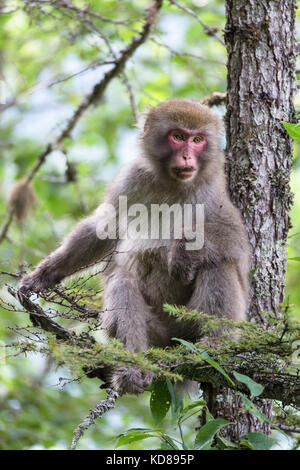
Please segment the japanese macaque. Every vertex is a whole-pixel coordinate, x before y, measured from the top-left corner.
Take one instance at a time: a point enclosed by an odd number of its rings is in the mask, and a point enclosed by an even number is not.
[[[192,341],[201,340],[201,327],[194,323],[178,322],[163,311],[163,303],[183,305],[189,309],[204,313],[237,320],[246,320],[247,301],[249,288],[248,277],[249,245],[239,212],[232,204],[227,193],[223,164],[224,157],[219,145],[222,126],[218,117],[206,106],[194,101],[185,99],[173,99],[165,102],[145,112],[140,136],[141,156],[124,168],[109,188],[104,202],[92,215],[81,221],[57,249],[38,265],[34,271],[23,278],[19,286],[19,295],[24,295],[50,288],[72,274],[104,259],[109,259],[105,272],[103,327],[109,337],[119,338],[129,350],[138,351],[154,346],[165,347],[172,344],[172,338],[177,337]],[[112,371],[110,384],[122,393],[140,393],[152,380],[152,374],[143,372],[136,367],[131,368],[121,367]],[[169,208],[172,216],[163,221],[158,236],[153,236],[153,221],[149,214],[152,208]],[[121,216],[120,201],[124,201],[126,196],[128,233],[130,222],[140,226],[139,237],[125,237],[124,215]],[[186,224],[182,220],[182,210],[188,206],[193,208],[192,216]],[[161,235],[168,224],[173,235],[168,238]],[[146,217],[139,217],[139,224],[133,219],[137,212],[144,215],[144,210],[148,211]],[[175,229],[186,225],[180,236],[174,236]],[[196,211],[197,206],[203,207],[203,213]],[[161,211],[157,220],[161,221],[164,217]],[[202,230],[203,236],[194,241]],[[118,222],[114,226],[114,216]]]

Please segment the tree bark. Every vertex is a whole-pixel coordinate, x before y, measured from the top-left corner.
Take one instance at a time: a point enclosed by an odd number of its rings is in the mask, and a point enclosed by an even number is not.
[[[252,252],[251,270],[252,276],[251,295],[249,309],[249,320],[265,324],[266,320],[264,312],[268,311],[280,316],[280,306],[284,298],[286,263],[286,240],[289,227],[289,210],[292,200],[289,184],[292,156],[291,141],[280,121],[293,121],[294,117],[293,96],[295,87],[295,40],[294,36],[295,4],[293,0],[226,0],[226,13],[225,41],[228,53],[226,133],[227,140],[226,157],[226,166],[229,190],[233,203],[241,210],[249,236]],[[223,390],[217,397],[215,414],[235,420],[235,402],[232,392]],[[246,412],[241,412],[239,433],[243,434],[252,431],[271,432],[268,425],[261,426],[253,416]],[[260,408],[268,417],[272,417],[272,402],[265,399]],[[237,429],[233,427],[229,430],[228,438],[236,438]]]

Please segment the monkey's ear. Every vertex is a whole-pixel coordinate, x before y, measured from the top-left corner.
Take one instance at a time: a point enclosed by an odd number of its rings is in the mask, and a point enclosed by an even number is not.
[[[138,118],[136,125],[136,126],[141,134],[143,135],[147,130],[147,129],[149,122],[149,117],[154,111],[155,107],[148,106],[150,107],[147,108],[143,111],[139,113]]]

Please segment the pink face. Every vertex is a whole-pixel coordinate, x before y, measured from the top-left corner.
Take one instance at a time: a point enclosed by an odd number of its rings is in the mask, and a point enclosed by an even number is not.
[[[173,152],[171,157],[170,170],[172,176],[180,181],[187,181],[192,179],[196,174],[198,170],[199,164],[198,160],[201,153],[207,145],[207,137],[198,131],[194,131],[179,129],[174,129],[169,132],[168,137],[168,143]]]

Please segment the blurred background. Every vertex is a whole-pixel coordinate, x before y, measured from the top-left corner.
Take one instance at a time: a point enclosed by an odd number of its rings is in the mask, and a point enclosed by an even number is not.
[[[138,154],[137,132],[134,116],[146,107],[172,97],[182,97],[200,100],[214,92],[226,92],[226,48],[215,37],[207,34],[204,27],[217,28],[221,38],[225,23],[225,6],[222,0],[190,0],[182,3],[196,15],[169,4],[164,7],[155,32],[126,65],[126,78],[113,80],[99,103],[83,114],[71,137],[64,142],[65,153],[58,149],[50,154],[32,182],[38,200],[34,212],[27,217],[23,227],[13,222],[0,246],[0,297],[11,303],[6,284],[15,285],[15,280],[2,272],[15,272],[24,266],[33,265],[55,248],[62,238],[80,218],[94,209],[100,202],[106,185],[117,173],[119,168]],[[45,145],[57,136],[83,98],[101,78],[110,65],[98,65],[111,55],[110,44],[117,54],[140,29],[148,1],[140,0],[101,0],[88,2],[93,15],[85,22],[76,9],[52,8],[49,2],[7,1],[0,8],[0,226],[7,222],[6,196],[15,181],[28,175]],[[99,388],[99,381],[84,379],[79,383],[72,382],[63,387],[61,377],[72,379],[69,371],[55,366],[54,362],[38,353],[14,357],[10,350],[5,360],[0,361],[0,449],[68,449],[72,438],[72,432],[89,411],[105,394]],[[153,426],[149,408],[149,392],[142,396],[121,399],[119,405],[88,431],[79,444],[80,449],[114,449],[116,435],[131,427]],[[300,145],[294,147],[294,160],[291,184],[294,200],[287,253],[288,259],[286,299],[292,307],[291,314],[300,320]],[[13,325],[26,326],[29,322],[27,315],[0,308],[0,341],[3,346],[19,339]],[[193,437],[197,418],[183,429],[188,440]],[[148,440],[133,444],[135,448],[155,448],[156,442]],[[82,10],[87,2],[75,1],[75,5]],[[300,116],[300,98],[298,93],[295,104]],[[221,115],[226,111],[222,106],[214,110]],[[65,178],[71,168],[74,178]],[[99,15],[117,22],[101,20]],[[299,29],[300,15],[298,10],[297,23]]]

